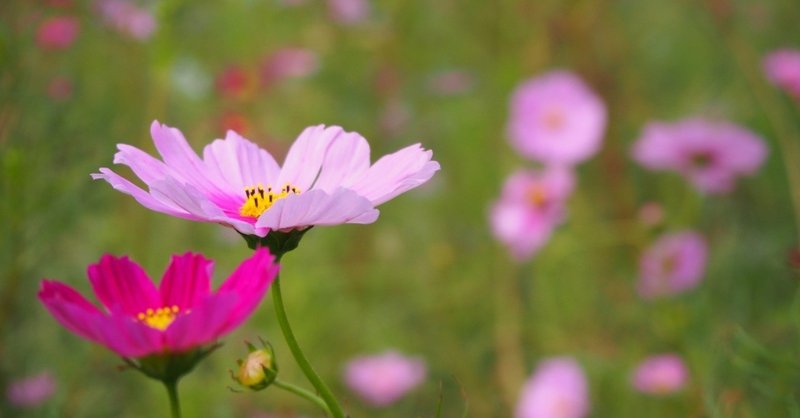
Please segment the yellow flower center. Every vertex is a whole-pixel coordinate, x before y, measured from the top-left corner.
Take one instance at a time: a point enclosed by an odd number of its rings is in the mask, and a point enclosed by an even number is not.
[[[537,184],[528,188],[527,194],[527,198],[529,203],[535,207],[538,208],[545,206],[548,202],[548,193],[545,187]]]
[[[137,318],[152,328],[163,331],[173,322],[180,312],[179,306],[174,305],[170,307],[164,307],[156,309],[148,309],[144,312],[138,314]]]
[[[279,200],[284,198],[291,194],[300,194],[300,190],[291,184],[284,185],[276,194],[270,186],[265,189],[260,183],[259,185],[245,188],[246,199],[245,203],[240,207],[240,215],[247,217],[257,218]]]

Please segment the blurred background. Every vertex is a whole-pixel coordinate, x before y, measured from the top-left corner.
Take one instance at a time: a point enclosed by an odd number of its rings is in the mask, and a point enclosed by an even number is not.
[[[119,357],[64,330],[35,298],[41,278],[59,279],[90,295],[85,268],[105,253],[128,254],[158,280],[172,254],[194,250],[216,260],[216,285],[250,252],[233,229],[178,219],[149,211],[88,174],[112,165],[116,143],[129,143],[154,154],[148,126],[155,119],[182,130],[196,151],[231,128],[272,152],[279,161],[303,127],[323,122],[359,132],[369,140],[374,158],[420,141],[443,167],[427,185],[384,204],[376,224],[315,228],[283,262],[283,293],[294,329],[309,358],[354,417],[434,417],[441,398],[442,417],[513,417],[522,383],[545,357],[570,356],[580,364],[588,382],[593,417],[723,417],[800,417],[800,313],[798,232],[793,210],[787,170],[799,167],[800,113],[798,103],[766,81],[761,59],[777,47],[800,47],[800,8],[795,0],[616,1],[292,0],[149,1],[7,0],[0,2],[0,361],[1,417],[147,417],[167,415],[164,389],[133,371],[118,371]],[[510,94],[524,80],[558,67],[578,74],[608,106],[608,124],[600,153],[577,167],[575,189],[567,204],[567,219],[532,259],[517,263],[491,233],[488,211],[510,172],[538,165],[516,154],[506,135]],[[679,175],[647,171],[629,159],[631,146],[649,120],[674,120],[695,115],[730,120],[762,136],[770,152],[764,165],[725,196],[703,196]],[[185,417],[322,417],[313,405],[273,388],[257,393],[233,394],[227,372],[247,351],[242,341],[262,337],[274,343],[283,379],[306,385],[283,343],[268,297],[253,317],[180,384]],[[670,298],[644,300],[636,293],[640,255],[663,231],[697,230],[708,242],[708,264],[697,288]],[[425,360],[428,375],[422,384],[389,407],[370,406],[343,382],[344,365],[352,358],[393,349]],[[630,374],[644,357],[665,352],[680,354],[690,375],[682,390],[667,396],[644,395],[631,387]],[[9,395],[16,381],[46,372],[52,388],[36,402],[20,402]],[[642,207],[659,209],[657,222],[643,221]]]

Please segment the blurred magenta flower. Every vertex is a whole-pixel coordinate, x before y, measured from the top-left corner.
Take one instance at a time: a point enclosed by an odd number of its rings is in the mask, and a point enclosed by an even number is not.
[[[562,70],[557,70],[529,79],[516,88],[511,100],[510,113],[507,130],[512,146],[523,156],[547,163],[558,164],[575,164],[590,158],[600,149],[606,126],[606,107],[602,100],[574,73]]]
[[[252,92],[255,86],[255,81],[250,73],[242,67],[237,65],[229,65],[218,74],[216,80],[216,86],[217,90],[223,97],[236,99],[240,99],[245,97]]]
[[[233,111],[229,111],[222,114],[219,122],[220,128],[222,132],[233,131],[241,135],[245,135],[250,132],[251,124],[250,120],[244,114]]]
[[[522,389],[514,417],[519,418],[582,418],[588,416],[590,409],[590,404],[587,381],[582,369],[574,359],[567,357],[557,357],[540,362],[534,374],[525,384]]]
[[[660,225],[664,221],[665,215],[664,209],[662,205],[656,202],[651,201],[643,204],[639,209],[638,214],[638,218],[641,223],[647,226],[653,227]]]
[[[650,357],[641,362],[633,373],[631,380],[633,387],[640,392],[657,395],[664,395],[673,393],[682,389],[688,381],[688,371],[681,357],[675,354],[663,354]]]
[[[564,220],[566,213],[566,201],[574,187],[574,176],[569,169],[552,167],[541,171],[519,171],[511,175],[504,184],[501,196],[490,210],[490,221],[495,238],[508,246],[513,257],[521,261],[533,256],[542,246],[548,242],[555,227]]]
[[[38,28],[36,39],[37,44],[40,48],[50,50],[59,50],[69,48],[73,43],[78,35],[79,27],[79,22],[76,18],[69,16],[57,16],[48,18],[41,22]]]
[[[213,262],[198,254],[189,253],[173,257],[157,289],[140,266],[125,257],[118,258],[108,255],[103,256],[98,263],[88,266],[88,276],[95,294],[106,310],[100,310],[73,289],[59,282],[43,280],[38,296],[47,309],[63,326],[82,337],[105,346],[123,357],[136,358],[184,353],[211,344],[240,325],[258,305],[278,273],[279,267],[267,249],[258,249],[235,270],[216,292],[211,292],[211,277]]]
[[[729,122],[717,122],[696,118],[682,120],[672,124],[659,122],[649,123],[640,137],[633,146],[632,155],[637,162],[650,170],[667,170],[679,172],[701,192],[712,194],[722,194],[732,191],[737,177],[754,174],[761,166],[767,155],[767,148],[762,139],[750,131]]]
[[[31,376],[9,382],[6,391],[6,397],[9,403],[18,407],[34,407],[43,403],[52,397],[56,390],[56,381],[50,373],[46,371],[41,373]]]
[[[348,363],[345,368],[345,380],[348,386],[364,400],[369,403],[376,406],[385,406],[393,403],[401,398],[409,391],[424,381],[427,371],[424,363],[420,358],[407,357],[395,351],[389,351],[378,355],[355,358]]]
[[[318,56],[314,51],[303,48],[288,47],[274,51],[262,61],[260,70],[263,84],[268,85],[281,80],[289,78],[303,78],[311,75],[318,71],[320,65]]]
[[[703,237],[698,233],[691,231],[664,234],[643,253],[640,260],[640,275],[638,291],[643,298],[649,299],[681,293],[691,289],[698,285],[705,273],[707,258],[707,246]]]
[[[152,210],[191,220],[219,223],[230,226],[245,235],[265,236],[270,231],[290,231],[316,225],[335,225],[345,223],[373,223],[380,213],[375,207],[428,181],[439,168],[439,163],[432,160],[432,152],[415,144],[383,157],[371,165],[368,142],[359,133],[345,131],[339,127],[314,126],[305,129],[291,147],[281,168],[269,153],[236,133],[229,130],[224,140],[218,139],[205,147],[202,159],[195,153],[179,130],[156,122],[151,125],[151,134],[163,162],[130,145],[120,144],[114,162],[128,166],[149,187],[149,193],[107,168],[102,168],[91,177],[105,180],[116,189],[132,196],[142,205]]]
[[[370,5],[369,0],[327,0],[329,13],[332,19],[337,22],[344,25],[354,25],[362,23],[369,18],[371,8]]]
[[[119,32],[132,38],[143,41],[149,39],[153,34],[157,27],[157,22],[153,14],[145,8],[139,7],[130,0],[99,0],[96,4],[99,12],[107,24]]]
[[[788,93],[798,99],[800,99],[800,50],[787,48],[774,51],[768,54],[763,61],[763,66],[767,79],[776,86],[783,89]]]

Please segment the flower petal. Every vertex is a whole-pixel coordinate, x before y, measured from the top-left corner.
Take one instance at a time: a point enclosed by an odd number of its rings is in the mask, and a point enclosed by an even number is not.
[[[237,295],[233,293],[219,293],[208,296],[185,315],[180,315],[164,332],[166,348],[172,352],[179,352],[212,342],[225,333],[227,329],[226,324],[232,313],[236,308],[239,301]]]
[[[237,295],[238,302],[236,308],[231,314],[222,332],[227,332],[236,327],[247,318],[258,305],[269,287],[278,274],[280,267],[275,261],[275,257],[265,248],[258,248],[250,258],[244,261],[240,265],[222,285],[219,290],[219,294],[232,293]]]
[[[268,152],[252,142],[232,131],[228,131],[224,140],[216,140],[204,148],[204,162],[207,169],[226,182],[235,190],[244,196],[244,188],[261,184],[265,186],[271,184],[277,188],[277,182],[280,171],[278,164]]]
[[[308,191],[311,187],[318,175],[330,145],[343,131],[339,126],[327,127],[323,125],[317,125],[304,130],[290,148],[281,170],[277,184],[281,187],[286,184],[290,184],[298,188],[302,191]]]
[[[161,306],[161,301],[157,289],[141,267],[126,257],[117,258],[109,255],[104,255],[97,264],[90,265],[88,269],[88,276],[97,297],[110,312],[116,312],[120,311],[130,316],[134,317],[150,308],[157,308]]]
[[[163,333],[125,315],[113,315],[107,316],[99,316],[95,318],[94,325],[102,340],[102,344],[123,357],[140,357],[163,352],[165,348]]]
[[[102,342],[101,337],[91,325],[94,317],[102,315],[101,311],[73,289],[59,282],[45,280],[41,282],[38,297],[48,311],[54,316],[56,320],[69,330],[87,339],[97,342]]]
[[[138,202],[146,208],[173,216],[195,220],[202,220],[190,214],[170,201],[163,201],[156,198],[136,185],[107,168],[100,168],[100,173],[94,173],[90,175],[94,179],[101,179],[106,181],[115,189],[131,196]]]
[[[433,153],[429,150],[424,150],[419,144],[415,144],[381,158],[365,172],[362,178],[350,187],[355,191],[368,199],[376,206],[387,201],[404,192],[420,185],[429,180],[440,167],[439,163],[431,160]]]
[[[370,149],[366,139],[356,132],[346,132],[336,137],[326,154],[317,180],[312,187],[330,192],[339,187],[347,188],[362,177],[370,165]]]
[[[173,256],[171,262],[164,275],[159,288],[162,304],[167,307],[176,306],[183,311],[191,309],[210,294],[211,282],[211,273],[213,269],[213,261],[206,258],[199,254],[187,253],[181,256]]]
[[[344,223],[366,223],[373,222],[377,217],[377,212],[370,201],[351,190],[340,188],[330,193],[320,190],[313,190],[296,195],[291,195],[278,201],[260,216],[255,226],[275,230],[304,227],[314,225],[334,225]]]

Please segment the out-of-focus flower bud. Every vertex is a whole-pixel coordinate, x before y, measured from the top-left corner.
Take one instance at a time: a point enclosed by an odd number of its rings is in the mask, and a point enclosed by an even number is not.
[[[255,391],[264,389],[274,382],[277,376],[278,368],[275,361],[274,352],[271,345],[261,340],[262,348],[256,348],[253,344],[246,342],[248,347],[249,353],[244,359],[236,360],[239,366],[239,370],[235,375],[231,372],[233,379],[243,386]]]

